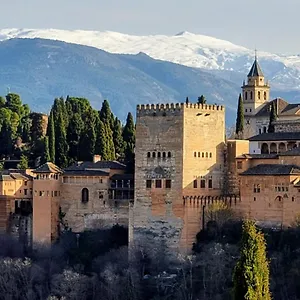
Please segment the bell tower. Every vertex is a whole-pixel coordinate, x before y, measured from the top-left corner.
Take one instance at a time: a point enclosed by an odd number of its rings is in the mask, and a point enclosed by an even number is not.
[[[256,129],[256,122],[255,117],[256,113],[260,110],[265,103],[269,101],[270,93],[270,88],[269,83],[265,81],[264,75],[257,60],[257,56],[255,54],[255,59],[253,64],[247,76],[247,84],[244,80],[242,90],[244,110],[244,117],[245,122],[244,127],[244,138],[248,138],[257,134]]]

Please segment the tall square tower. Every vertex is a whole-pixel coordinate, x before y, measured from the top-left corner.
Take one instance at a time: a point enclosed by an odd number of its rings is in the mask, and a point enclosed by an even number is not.
[[[130,241],[136,243],[146,240],[152,242],[162,242],[173,248],[191,248],[193,242],[201,227],[201,207],[196,206],[192,209],[184,199],[217,196],[222,194],[222,182],[224,162],[225,124],[225,109],[220,105],[182,104],[142,105],[137,107],[136,141],[135,160],[135,197],[134,206],[130,216]]]

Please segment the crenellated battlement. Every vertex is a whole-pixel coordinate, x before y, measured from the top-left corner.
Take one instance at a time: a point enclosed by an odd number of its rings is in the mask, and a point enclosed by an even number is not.
[[[137,105],[137,115],[154,115],[152,116],[158,115],[165,114],[168,112],[180,112],[184,110],[185,109],[194,109],[208,111],[224,111],[225,107],[221,105],[209,104],[187,103],[169,103],[163,104],[165,103],[161,104],[145,104]]]

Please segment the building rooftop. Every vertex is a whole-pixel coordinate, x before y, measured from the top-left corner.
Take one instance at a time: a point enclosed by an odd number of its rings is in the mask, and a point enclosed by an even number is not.
[[[109,173],[104,171],[98,170],[65,170],[63,174],[65,176],[98,176],[102,177],[109,176]]]
[[[281,153],[278,154],[281,156],[300,156],[300,147],[295,147],[297,148],[294,148],[285,152]]]
[[[285,175],[296,174],[300,174],[300,167],[295,165],[291,165],[273,164],[261,164],[251,168],[240,174],[245,176],[260,175],[270,176],[273,175]]]
[[[33,177],[29,175],[25,173],[24,174],[24,170],[4,170],[0,172],[0,181],[12,181],[16,179],[27,180],[31,180],[32,178]]]
[[[276,154],[243,154],[241,155],[236,157],[236,158],[243,159],[273,159],[278,157],[278,155]]]
[[[251,141],[276,141],[297,140],[297,141],[300,140],[300,132],[276,132],[272,133],[263,133],[252,137],[247,140]]]
[[[65,171],[69,171],[88,170],[96,170],[111,169],[122,170],[126,169],[126,165],[117,161],[99,161],[95,163],[93,162],[88,161],[84,162],[77,162],[63,170]]]
[[[263,77],[264,76],[262,71],[260,67],[256,58],[255,59],[255,60],[248,74],[248,77],[255,77],[259,76]]]
[[[62,173],[62,170],[57,166],[51,162],[48,162],[40,166],[32,172],[35,173]]]

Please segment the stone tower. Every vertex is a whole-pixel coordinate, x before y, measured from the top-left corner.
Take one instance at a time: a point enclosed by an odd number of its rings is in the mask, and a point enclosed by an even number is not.
[[[259,65],[256,56],[254,62],[247,77],[247,83],[243,82],[242,91],[244,107],[244,123],[244,138],[246,139],[259,133],[257,129],[255,115],[267,101],[269,101],[270,92],[270,88],[269,84],[265,80],[263,73]]]
[[[216,196],[222,194],[222,180],[224,163],[225,111],[223,106],[192,104],[162,104],[160,105],[142,105],[137,107],[135,167],[135,198],[133,211],[130,215],[130,240],[132,244],[146,241],[150,243],[161,242],[172,248],[190,249],[201,226],[201,218],[202,208],[195,204],[191,207],[183,200],[187,197],[204,196]]]

